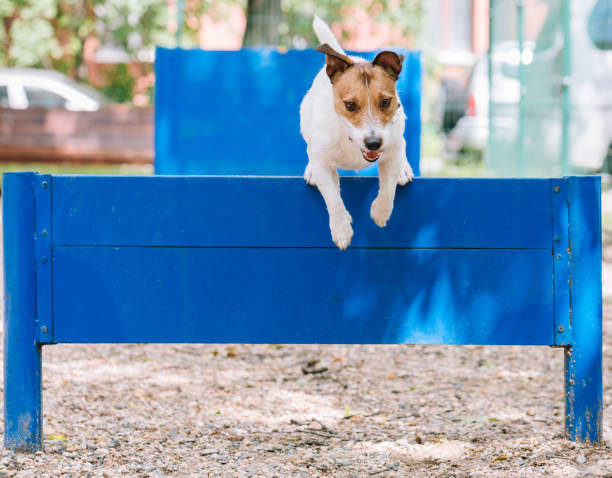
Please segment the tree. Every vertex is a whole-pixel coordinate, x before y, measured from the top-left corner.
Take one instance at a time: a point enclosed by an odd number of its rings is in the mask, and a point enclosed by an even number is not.
[[[307,1],[299,0],[248,0],[247,9],[247,25],[243,42],[244,46],[269,45],[281,46],[289,48],[303,48],[317,43],[312,27],[312,18],[315,13],[330,22],[340,21],[348,15],[352,7],[364,8],[370,16],[379,22],[384,22],[400,26],[404,34],[415,37],[420,33],[423,10],[421,0],[311,0]]]
[[[281,0],[248,0],[247,9],[247,23],[243,41],[243,46],[279,45],[279,28],[282,22]]]
[[[87,39],[95,39],[101,44],[114,46],[126,52],[135,59],[140,52],[153,49],[155,45],[174,46],[174,37],[170,29],[175,16],[169,11],[168,0],[0,0],[0,17],[4,18],[0,26],[0,65],[55,68],[76,76],[83,61],[83,49]],[[191,1],[186,4],[184,32],[187,46],[196,44],[200,15],[215,2]]]
[[[181,47],[197,46],[201,15],[206,12],[214,13],[220,3],[235,4],[235,0],[185,0],[181,2],[163,0],[0,0],[0,66],[40,67],[56,69],[76,78],[86,79],[85,51],[98,45],[114,47],[127,53],[130,58],[137,60],[151,56],[142,54],[152,51],[155,46],[175,46],[176,20],[181,17],[176,10],[177,5],[184,5]],[[351,7],[362,7],[376,20],[400,25],[405,33],[416,36],[419,32],[422,15],[421,0],[237,0],[246,8],[247,26],[244,37],[244,46],[271,45],[300,49],[317,43],[311,25],[314,12],[331,23],[337,21],[349,14]],[[131,94],[130,87],[134,83],[127,68],[116,67],[110,74],[109,92],[117,100],[126,98]]]

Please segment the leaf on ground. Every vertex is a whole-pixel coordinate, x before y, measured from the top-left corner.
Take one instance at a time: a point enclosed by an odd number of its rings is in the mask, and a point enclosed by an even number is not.
[[[49,440],[59,441],[66,442],[67,440],[67,439],[63,434],[59,433],[55,434],[50,434],[48,437]]]

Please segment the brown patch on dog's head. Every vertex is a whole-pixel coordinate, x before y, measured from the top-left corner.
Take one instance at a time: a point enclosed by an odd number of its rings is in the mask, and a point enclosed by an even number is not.
[[[398,79],[402,69],[402,64],[404,59],[404,55],[399,55],[394,52],[390,51],[383,51],[378,53],[372,63],[373,65],[377,65],[383,68],[394,80]]]
[[[333,84],[335,76],[345,71],[355,63],[348,57],[334,50],[329,44],[325,43],[317,47],[316,50],[326,54],[326,71]]]
[[[387,51],[380,52],[372,62],[357,62],[331,48],[328,44],[323,44],[316,49],[326,54],[326,71],[332,84],[335,111],[350,121],[355,128],[363,128],[372,123],[377,123],[384,126],[390,122],[399,106],[399,102],[395,87],[395,83],[401,72],[404,57],[393,52]]]
[[[333,84],[334,98],[334,105],[336,112],[349,120],[355,127],[360,128],[370,119],[374,119],[382,125],[386,125],[393,117],[399,105],[395,87],[395,79],[388,74],[383,68],[372,63],[363,62],[355,64],[337,77]]]

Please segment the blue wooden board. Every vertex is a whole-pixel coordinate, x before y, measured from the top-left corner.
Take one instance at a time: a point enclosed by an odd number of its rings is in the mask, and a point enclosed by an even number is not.
[[[5,447],[33,452],[42,448],[41,345],[64,342],[224,342],[504,344],[564,346],[565,364],[566,434],[571,440],[602,441],[602,354],[600,178],[504,180],[419,179],[398,193],[393,218],[385,230],[372,225],[368,209],[378,187],[375,178],[344,178],[341,189],[355,223],[354,244],[346,251],[338,251],[330,241],[325,208],[318,192],[298,178],[212,177],[83,177],[9,173],[3,179],[5,302]]]
[[[335,247],[331,241],[325,205],[318,190],[305,184],[301,178],[221,177],[118,177],[112,178],[98,177],[53,176],[52,243],[58,245],[97,245],[265,247]],[[552,234],[551,183],[549,179],[449,179],[417,178],[409,185],[398,188],[394,211],[387,228],[378,228],[369,217],[369,210],[378,188],[377,178],[353,178],[342,179],[342,195],[353,217],[355,234],[351,247],[468,248],[535,248],[552,250]]]
[[[54,251],[54,342],[195,342],[298,343],[422,343],[445,344],[553,344],[552,261],[550,250],[444,250],[356,249],[341,252],[333,249],[110,247],[55,246]]]
[[[315,76],[324,64],[324,55],[313,50],[280,52],[273,48],[257,48],[234,51],[207,51],[158,48],[156,52],[155,129],[155,170],[157,174],[220,174],[301,175],[307,163],[306,146],[299,132],[299,106]],[[419,52],[393,49],[405,55],[403,70],[396,85],[407,116],[405,134],[408,158],[417,176],[419,171],[421,123],[420,118],[421,80],[422,70]],[[376,166],[362,170],[362,175],[376,175]],[[355,53],[372,60],[377,52]]]

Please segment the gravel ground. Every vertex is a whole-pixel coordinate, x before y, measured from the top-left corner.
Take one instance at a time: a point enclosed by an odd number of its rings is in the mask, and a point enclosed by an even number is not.
[[[0,476],[35,477],[137,477],[195,476],[202,477],[315,477],[322,476],[345,477],[537,477],[612,477],[612,453],[608,445],[594,447],[563,440],[563,351],[542,347],[205,345],[57,345],[44,348],[44,451],[32,455],[0,451]],[[604,417],[610,417],[612,398],[612,249],[606,247],[604,273]],[[612,444],[612,426],[604,421],[604,440]]]

